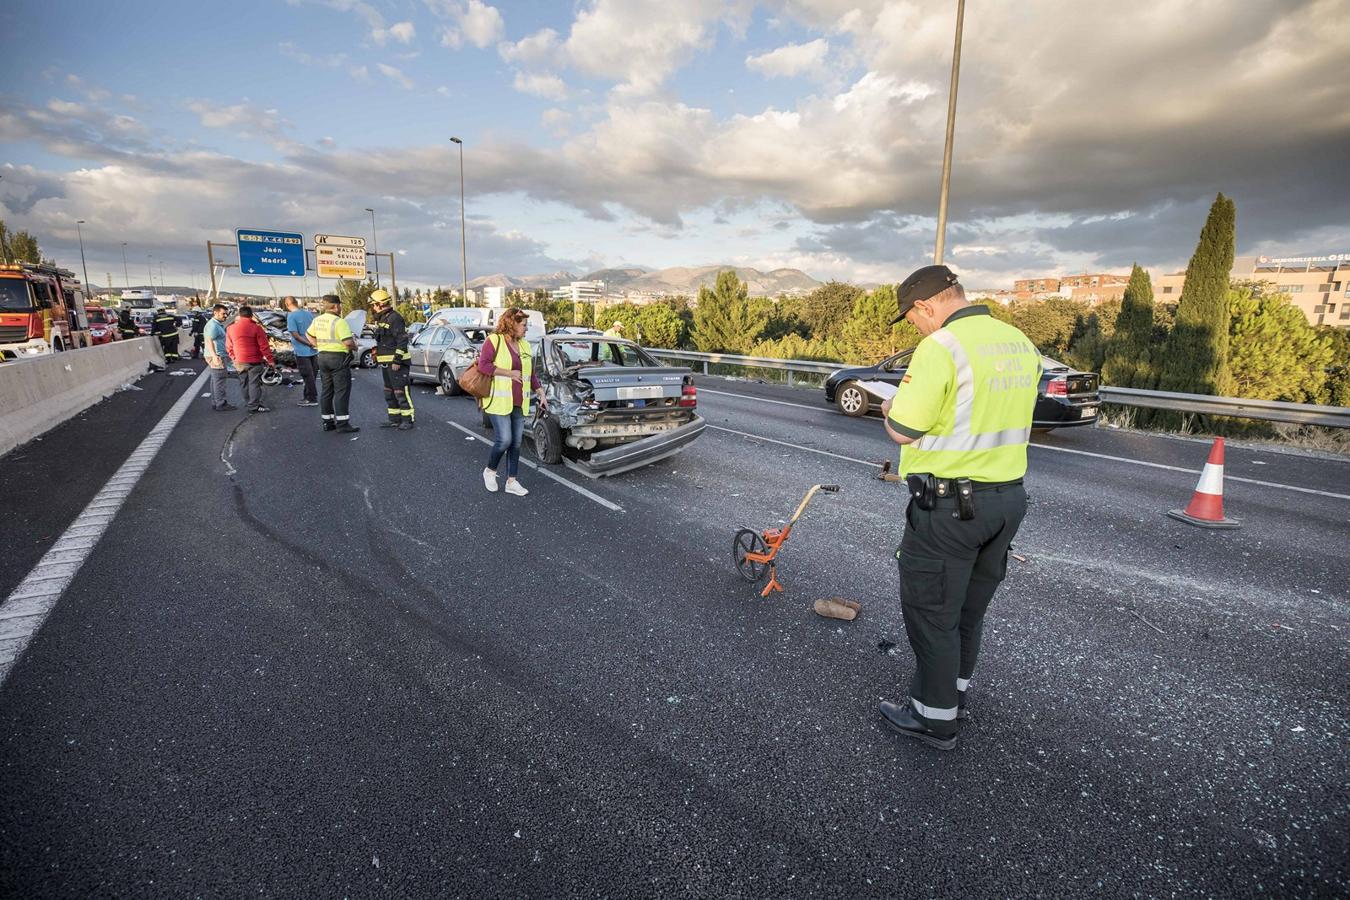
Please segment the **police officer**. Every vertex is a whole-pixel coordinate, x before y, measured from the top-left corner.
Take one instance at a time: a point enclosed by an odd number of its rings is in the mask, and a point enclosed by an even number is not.
[[[1025,515],[1027,500],[1023,485],[1032,417],[1040,375],[1040,355],[1021,331],[992,317],[986,307],[968,303],[956,276],[944,265],[930,265],[913,272],[899,287],[899,315],[923,334],[895,396],[883,405],[886,432],[901,446],[899,471],[910,490],[904,534],[897,552],[903,620],[916,663],[907,703],[880,703],[881,716],[896,731],[944,751],[956,748],[958,719],[966,719],[967,693],[978,656],[985,612],[1005,574],[1008,549]]]
[[[313,341],[317,350],[317,366],[320,377],[319,403],[323,430],[344,433],[356,433],[360,428],[350,424],[348,407],[351,390],[351,353],[356,347],[355,339],[346,320],[340,317],[341,301],[337,295],[330,294],[323,297],[323,313],[313,319],[305,334]]]
[[[166,308],[160,308],[154,315],[152,327],[152,332],[159,337],[163,354],[167,361],[177,361],[179,357],[179,332],[177,318]]]
[[[376,346],[374,352],[377,363],[382,370],[388,419],[381,427],[411,430],[414,426],[414,412],[409,389],[409,363],[408,336],[405,319],[392,307],[389,293],[381,288],[371,294],[371,305],[375,315]]]

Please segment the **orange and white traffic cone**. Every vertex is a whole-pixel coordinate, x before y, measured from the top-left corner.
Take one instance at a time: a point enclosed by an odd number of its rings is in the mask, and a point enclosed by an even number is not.
[[[1240,522],[1225,517],[1223,509],[1223,497],[1224,438],[1220,437],[1215,440],[1191,500],[1184,510],[1172,510],[1167,513],[1169,517],[1197,526],[1214,529],[1234,529],[1240,527]]]

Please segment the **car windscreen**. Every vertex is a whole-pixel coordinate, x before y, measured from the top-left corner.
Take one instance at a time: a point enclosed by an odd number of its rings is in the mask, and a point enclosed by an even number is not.
[[[564,368],[592,365],[623,367],[642,367],[657,366],[655,362],[634,344],[618,341],[576,339],[554,341],[554,351],[560,364]]]
[[[29,312],[34,308],[31,296],[28,290],[27,282],[20,279],[5,278],[0,280],[0,310],[8,312]]]
[[[1070,366],[1047,357],[1043,355],[1041,362],[1043,371],[1064,370],[1069,370]]]

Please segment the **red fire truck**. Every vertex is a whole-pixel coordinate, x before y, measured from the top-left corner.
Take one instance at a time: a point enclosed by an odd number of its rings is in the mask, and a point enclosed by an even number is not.
[[[91,338],[85,306],[84,289],[72,271],[45,264],[17,263],[0,263],[0,358],[13,359],[90,346]]]

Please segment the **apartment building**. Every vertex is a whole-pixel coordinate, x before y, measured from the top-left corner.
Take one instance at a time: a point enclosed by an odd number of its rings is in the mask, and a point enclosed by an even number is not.
[[[573,281],[569,285],[555,289],[550,293],[553,300],[569,300],[573,302],[597,302],[606,298],[606,283],[602,281]]]
[[[1288,295],[1293,303],[1305,314],[1310,324],[1350,328],[1350,253],[1325,255],[1282,257],[1252,256],[1236,257],[1230,276],[1230,280],[1263,282],[1267,291]],[[1153,278],[1155,302],[1177,302],[1184,286],[1185,272],[1158,275]]]
[[[1084,273],[1059,277],[1043,277],[1015,281],[1013,292],[1017,299],[1040,299],[1051,296],[1059,296],[1096,305],[1103,302],[1122,299],[1130,276],[1111,273]]]

